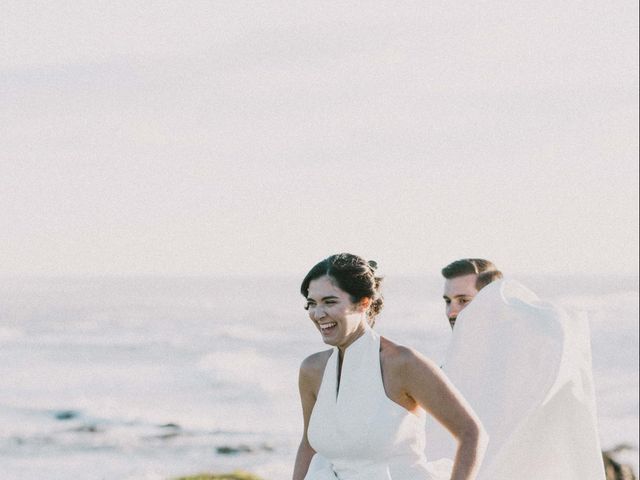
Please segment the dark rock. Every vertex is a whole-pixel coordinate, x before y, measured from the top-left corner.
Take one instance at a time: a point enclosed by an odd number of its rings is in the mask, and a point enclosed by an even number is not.
[[[79,416],[79,412],[71,410],[63,410],[61,411],[55,412],[54,417],[58,420],[70,420],[78,417]]]
[[[158,426],[162,429],[166,431],[166,432],[159,435],[153,437],[153,438],[163,440],[168,440],[172,439],[181,435],[181,429],[180,425],[172,423],[169,423]]]
[[[101,432],[101,431],[97,425],[89,424],[91,425],[83,425],[79,427],[72,429],[71,431],[75,432],[84,433],[96,433]]]
[[[243,453],[250,453],[254,451],[252,448],[246,445],[239,445],[234,447],[228,446],[221,446],[216,448],[217,453],[220,454],[229,455]]]
[[[181,426],[177,424],[172,423],[168,423],[166,424],[160,425],[160,428],[172,429],[179,430],[181,429]]]
[[[276,449],[270,445],[264,443],[258,446],[251,446],[242,444],[235,446],[221,446],[216,448],[217,453],[225,455],[231,455],[243,453],[253,453],[259,451],[268,452],[272,452]]]
[[[47,435],[43,435],[39,436],[37,435],[27,438],[23,437],[15,436],[10,437],[9,441],[16,445],[37,445],[35,446],[51,445],[56,443],[56,440],[52,437]]]
[[[613,458],[615,454],[621,451],[627,450],[628,446],[620,446],[608,451],[602,451],[603,459],[605,467],[606,480],[636,480],[636,478],[631,467],[620,463],[615,459]]]

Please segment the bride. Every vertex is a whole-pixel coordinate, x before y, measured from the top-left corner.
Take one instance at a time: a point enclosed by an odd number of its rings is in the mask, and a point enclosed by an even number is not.
[[[304,421],[304,431],[295,462],[293,480],[471,480],[475,478],[487,443],[486,434],[471,408],[434,363],[413,350],[378,335],[372,328],[383,301],[380,292],[381,277],[375,276],[376,264],[354,255],[344,253],[330,256],[313,267],[302,282],[301,292],[307,301],[306,308],[313,323],[319,331],[324,342],[334,348],[313,354],[304,360],[300,368],[299,385]],[[428,464],[425,454],[425,411],[436,418],[458,442],[453,466]]]

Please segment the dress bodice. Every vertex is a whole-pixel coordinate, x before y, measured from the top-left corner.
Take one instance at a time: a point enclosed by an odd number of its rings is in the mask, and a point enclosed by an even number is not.
[[[345,350],[339,386],[338,381],[339,367],[337,347],[333,350],[327,362],[321,385],[310,420],[308,430],[309,442],[316,452],[329,461],[335,477],[340,480],[425,480],[433,478],[429,472],[424,452],[425,446],[425,413],[421,409],[419,414],[411,413],[387,397],[382,378],[380,355],[380,337],[372,328],[367,328],[364,334]],[[310,473],[305,480],[313,480],[324,478]]]

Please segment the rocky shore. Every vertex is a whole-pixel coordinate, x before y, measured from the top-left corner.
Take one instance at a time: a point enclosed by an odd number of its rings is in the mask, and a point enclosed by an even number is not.
[[[608,451],[603,451],[603,459],[605,467],[606,476],[606,480],[637,480],[630,466],[621,463],[615,458],[617,453],[629,447],[621,447]],[[204,473],[172,479],[173,480],[265,480],[261,478],[246,472],[238,471],[226,474],[216,474]]]
[[[603,459],[605,467],[606,480],[636,480],[636,476],[634,475],[633,470],[630,466],[620,463],[616,458],[616,454],[631,448],[626,446],[621,446],[609,451],[603,451]]]
[[[637,453],[637,449],[634,445],[623,444],[602,452],[606,475],[606,480],[637,480],[632,467],[624,463],[630,453]],[[181,437],[190,438],[201,438],[207,442],[215,442],[214,432],[184,430],[180,425],[173,423],[167,423],[159,425],[142,425],[145,439],[165,442],[174,440]],[[92,436],[105,432],[106,427],[101,422],[93,423],[84,418],[81,412],[73,410],[59,410],[50,412],[56,420],[65,423],[71,423],[70,428],[59,431]],[[235,444],[223,443],[215,446],[215,451],[218,455],[231,456],[274,452],[276,447],[265,442],[256,442],[254,443],[241,443]],[[170,480],[268,480],[244,471],[236,471],[229,473],[200,473],[174,478]],[[29,440],[16,439],[16,441],[25,442]]]

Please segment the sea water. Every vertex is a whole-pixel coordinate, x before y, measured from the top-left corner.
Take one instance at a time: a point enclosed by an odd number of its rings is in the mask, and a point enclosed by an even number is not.
[[[298,278],[278,277],[235,278],[78,277],[74,278],[2,278],[0,286],[0,477],[10,479],[59,480],[163,479],[206,471],[218,472],[246,469],[272,480],[289,479],[302,427],[297,388],[298,366],[306,356],[325,347],[302,307]],[[517,278],[545,299],[588,312],[592,331],[593,362],[602,448],[626,444],[638,449],[638,276],[539,276]],[[437,362],[442,360],[451,333],[443,310],[441,278],[435,277],[388,277],[385,281],[385,308],[375,328],[395,341],[413,346]],[[628,450],[625,459],[637,466],[637,450]]]

